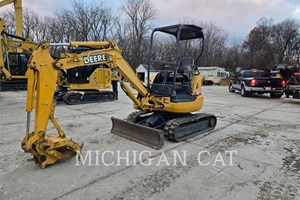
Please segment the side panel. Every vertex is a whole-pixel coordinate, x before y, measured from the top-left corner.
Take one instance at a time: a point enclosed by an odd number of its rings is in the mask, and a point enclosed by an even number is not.
[[[71,90],[89,90],[94,89],[92,90],[109,89],[111,86],[111,70],[108,68],[98,68],[90,75],[92,76],[88,77],[88,83],[77,83],[79,84],[74,83],[70,83],[69,86]]]

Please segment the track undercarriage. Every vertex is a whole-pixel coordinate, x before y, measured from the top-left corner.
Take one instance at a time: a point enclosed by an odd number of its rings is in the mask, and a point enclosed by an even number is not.
[[[113,126],[111,132],[113,133],[132,140],[138,142],[156,149],[160,149],[164,144],[164,136],[169,140],[175,142],[179,142],[196,136],[214,129],[217,123],[217,119],[214,115],[201,113],[192,114],[190,113],[184,114],[180,114],[164,112],[156,112],[150,113],[139,111],[133,113],[128,116],[127,121],[122,120],[114,118],[112,118]]]
[[[72,105],[80,104],[95,103],[103,102],[112,101],[116,99],[116,94],[112,91],[103,91],[93,90],[89,90],[87,91],[68,91],[60,93],[57,95],[56,96],[56,100],[59,101],[63,101],[67,104]]]
[[[0,81],[0,91],[13,91],[26,90],[27,88],[27,79],[22,79],[18,80],[14,80]]]

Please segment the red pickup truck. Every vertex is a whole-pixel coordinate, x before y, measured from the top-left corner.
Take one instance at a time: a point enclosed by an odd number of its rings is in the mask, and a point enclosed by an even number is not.
[[[286,81],[281,78],[282,77],[277,77],[271,74],[265,74],[263,70],[241,70],[230,83],[229,87],[229,91],[231,92],[235,92],[236,90],[241,91],[241,95],[245,97],[249,96],[253,93],[263,94],[265,93],[269,93],[272,99],[273,98],[279,98],[283,95],[283,91],[286,84]]]

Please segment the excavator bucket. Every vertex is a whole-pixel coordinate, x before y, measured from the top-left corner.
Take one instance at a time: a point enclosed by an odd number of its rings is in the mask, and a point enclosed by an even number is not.
[[[159,149],[163,147],[164,143],[164,136],[163,131],[148,127],[137,124],[127,121],[112,117],[111,119],[112,121],[113,127],[112,125],[111,133],[118,135],[142,144],[150,147],[155,149]]]
[[[60,160],[67,159],[74,157],[76,154],[80,156],[81,148],[83,147],[81,147],[75,142],[64,137],[65,138],[63,138],[58,135],[54,134],[50,134],[45,136],[43,141],[39,142],[37,141],[33,143],[32,144],[32,139],[34,139],[34,132],[30,133],[28,139],[27,136],[22,140],[22,149],[26,152],[27,152],[31,153],[34,157],[35,162],[41,166],[41,168],[45,168],[55,163]]]

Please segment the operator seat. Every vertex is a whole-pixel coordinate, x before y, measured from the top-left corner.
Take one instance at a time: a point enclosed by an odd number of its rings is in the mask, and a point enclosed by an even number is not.
[[[172,96],[171,101],[174,102],[190,102],[195,100],[197,98],[196,97],[191,95],[191,87],[190,82],[192,79],[193,75],[193,71],[194,61],[192,57],[183,57],[179,62],[176,75],[176,81],[181,83],[181,86],[177,88],[176,89],[176,96]],[[170,75],[173,76],[173,74]]]
[[[192,68],[194,65],[194,61],[192,57],[186,57],[182,58],[179,62],[178,69],[177,68],[177,73],[180,77],[180,75],[185,76],[190,80],[192,79],[192,70],[193,72]]]
[[[169,77],[170,72],[169,72],[165,70],[160,72],[156,75],[156,76],[151,86],[151,91],[154,95],[159,96],[171,96],[173,91],[173,83],[172,83],[170,78]]]
[[[179,87],[175,88],[175,94],[173,91],[173,81],[174,73],[166,70],[164,70],[158,73],[154,80],[152,85],[151,86],[151,91],[154,95],[159,96],[171,96],[171,101],[174,102],[190,102],[194,101],[197,97],[190,95],[191,89],[190,81],[192,80],[193,72],[192,68],[194,64],[194,62],[193,58],[189,57],[183,57],[179,62],[178,66],[176,70],[176,82],[180,83]]]

